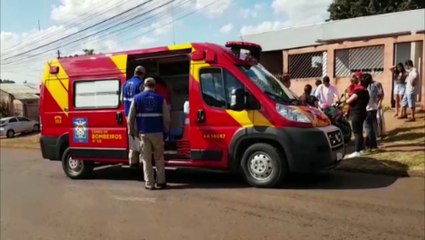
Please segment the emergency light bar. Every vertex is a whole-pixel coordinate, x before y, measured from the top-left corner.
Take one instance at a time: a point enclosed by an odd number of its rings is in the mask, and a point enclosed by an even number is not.
[[[252,61],[253,59],[258,62],[260,61],[260,57],[262,49],[260,45],[254,43],[238,41],[230,41],[225,44],[226,47],[230,48],[231,52],[238,58],[245,61]]]

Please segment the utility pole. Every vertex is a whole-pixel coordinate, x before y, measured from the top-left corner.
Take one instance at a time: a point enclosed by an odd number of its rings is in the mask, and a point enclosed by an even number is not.
[[[174,13],[173,9],[171,9],[172,25],[172,33],[173,41],[173,45],[175,45],[175,24]]]

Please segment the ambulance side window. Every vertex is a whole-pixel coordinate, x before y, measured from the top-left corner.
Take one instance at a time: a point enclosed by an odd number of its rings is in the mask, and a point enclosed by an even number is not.
[[[205,103],[210,106],[220,108],[230,109],[231,94],[233,89],[244,89],[246,93],[246,109],[260,109],[260,105],[253,95],[248,92],[243,84],[235,77],[231,73],[224,69],[218,68],[209,68],[205,69],[200,69],[200,79],[203,98]]]
[[[103,79],[101,80],[86,80],[76,81],[74,85],[74,107],[78,109],[114,109],[119,107],[120,101],[120,81],[117,79]]]
[[[209,68],[207,69],[201,69],[200,74],[200,79],[202,91],[202,95],[205,102],[207,104],[210,106],[220,108],[226,108],[226,100],[223,82],[222,72],[220,68]]]
[[[226,70],[224,70],[224,75],[226,92],[227,108],[230,109],[231,96],[232,90],[237,89],[243,89],[245,90],[246,98],[246,109],[249,110],[260,109],[260,105],[258,101],[255,98],[245,87],[235,76]]]

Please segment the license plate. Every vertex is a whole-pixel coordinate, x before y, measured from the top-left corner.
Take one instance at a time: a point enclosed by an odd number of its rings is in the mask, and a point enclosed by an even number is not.
[[[336,154],[337,160],[338,161],[339,161],[343,159],[343,154],[339,152]]]

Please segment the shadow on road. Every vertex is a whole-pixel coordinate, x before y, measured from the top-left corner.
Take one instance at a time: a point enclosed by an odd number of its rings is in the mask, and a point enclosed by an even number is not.
[[[409,177],[408,170],[408,166],[402,162],[391,160],[379,159],[375,159],[373,155],[369,157],[367,156],[344,160],[337,168],[341,170],[352,171],[357,171],[366,170],[371,173],[385,173],[398,176],[399,177]],[[394,152],[400,153],[403,151],[395,151]],[[389,151],[383,151],[386,152],[391,152]],[[396,157],[400,155],[395,155]]]
[[[398,178],[398,177],[368,174],[351,172],[335,171],[329,172],[306,176],[307,175],[298,175],[292,176],[286,184],[284,184],[283,188],[290,189],[319,189],[338,190],[361,189],[367,189],[382,188],[387,187],[393,184]]]
[[[313,175],[290,175],[279,189],[333,189],[337,190],[350,189],[362,189],[381,188],[386,187],[394,183],[398,177],[393,177],[377,175],[364,174],[339,171],[331,171],[323,173],[317,173]],[[197,169],[178,169],[176,170],[167,170],[166,174],[167,180],[170,184],[170,190],[177,189],[212,189],[247,188],[251,188],[242,176],[221,172]],[[142,170],[123,168],[119,166],[113,166],[95,170],[93,175],[93,179],[102,180],[126,180],[143,181]]]

